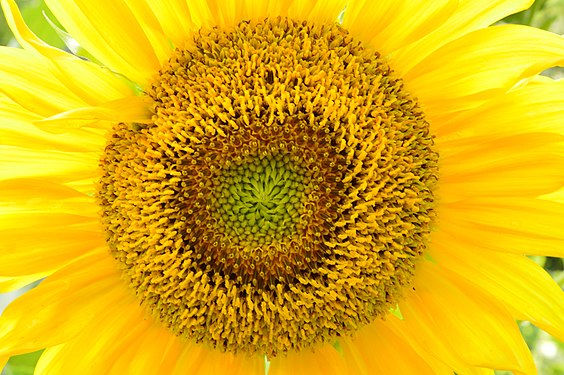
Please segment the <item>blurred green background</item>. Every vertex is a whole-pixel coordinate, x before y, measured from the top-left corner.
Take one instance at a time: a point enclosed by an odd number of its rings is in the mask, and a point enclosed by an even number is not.
[[[540,375],[564,375],[564,343],[556,341],[546,333],[527,322],[520,322],[520,328],[533,354]],[[55,18],[49,11],[42,0],[18,0],[24,18],[32,30],[41,38],[51,45],[61,48],[67,48],[68,38],[61,29]],[[537,2],[528,10],[506,18],[503,22],[515,23],[528,25],[552,31],[559,34],[564,34],[564,0],[546,0]],[[42,351],[33,353],[12,357],[7,365],[3,370],[1,375],[32,375],[35,364]],[[541,257],[532,258],[548,271],[563,289],[564,287],[564,259]],[[2,14],[0,18],[0,45],[17,46]],[[25,291],[26,289],[12,293],[0,295],[0,313],[9,302]],[[564,68],[554,68],[545,73],[555,78],[564,78]],[[504,375],[512,373],[498,370],[497,374]]]

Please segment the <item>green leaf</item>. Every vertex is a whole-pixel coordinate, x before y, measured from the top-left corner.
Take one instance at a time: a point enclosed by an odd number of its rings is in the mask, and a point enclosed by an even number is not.
[[[33,375],[34,370],[37,362],[43,351],[43,350],[24,354],[11,357],[4,369],[3,375]]]
[[[53,46],[62,49],[65,45],[52,26],[47,21],[47,19],[55,20],[55,16],[50,11],[43,0],[33,0],[31,1],[27,1],[20,6],[20,10],[25,21],[28,26],[40,39]],[[56,23],[57,27],[60,28],[60,24]]]

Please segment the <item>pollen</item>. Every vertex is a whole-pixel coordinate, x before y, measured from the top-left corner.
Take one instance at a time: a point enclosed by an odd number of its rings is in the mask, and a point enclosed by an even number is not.
[[[147,124],[115,124],[100,162],[102,174],[97,192],[108,244],[136,298],[155,318],[180,338],[233,353],[274,356],[334,342],[376,319],[382,319],[394,308],[411,282],[417,262],[425,252],[434,216],[435,188],[438,177],[438,156],[423,112],[388,65],[387,60],[352,37],[337,24],[318,24],[282,18],[240,23],[232,29],[202,29],[184,46],[178,47],[144,93],[152,100],[152,121]]]

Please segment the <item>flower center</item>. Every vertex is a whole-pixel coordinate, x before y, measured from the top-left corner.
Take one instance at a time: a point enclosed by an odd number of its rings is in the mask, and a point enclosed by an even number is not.
[[[230,237],[242,244],[253,246],[263,245],[283,236],[290,236],[295,234],[301,211],[304,194],[304,171],[279,155],[267,157],[257,158],[249,162],[224,170],[220,178],[221,184],[213,196],[215,204],[215,215]]]
[[[257,22],[244,21],[231,30],[201,30],[185,48],[178,48],[145,93],[154,101],[152,124],[116,124],[101,160],[103,172],[98,193],[109,248],[141,303],[176,335],[230,352],[273,355],[333,341],[390,312],[410,284],[418,258],[424,253],[432,219],[438,159],[428,125],[415,100],[406,92],[383,58],[353,39],[339,25],[320,25],[282,18]]]

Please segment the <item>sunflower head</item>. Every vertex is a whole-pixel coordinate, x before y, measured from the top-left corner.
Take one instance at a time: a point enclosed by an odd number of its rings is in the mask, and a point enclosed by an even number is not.
[[[424,252],[432,220],[438,157],[428,125],[416,101],[405,90],[384,59],[355,40],[339,25],[299,22],[284,17],[256,22],[240,22],[234,29],[201,31],[186,48],[178,48],[145,93],[154,101],[151,124],[117,124],[102,158],[103,177],[98,191],[109,246],[139,297],[155,316],[175,333],[232,352],[275,354],[331,341],[387,314],[410,283],[416,261]]]

